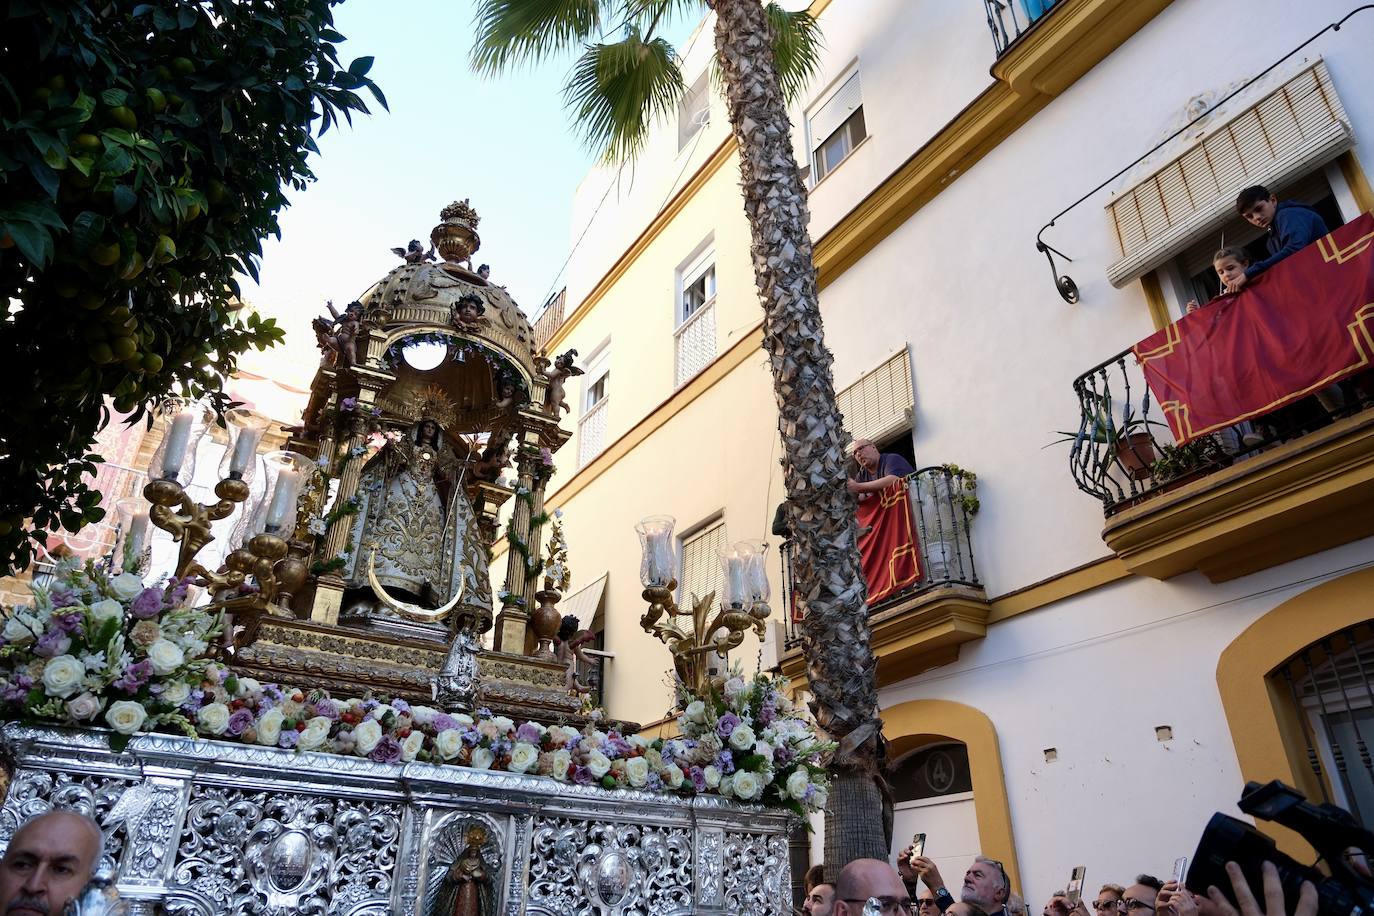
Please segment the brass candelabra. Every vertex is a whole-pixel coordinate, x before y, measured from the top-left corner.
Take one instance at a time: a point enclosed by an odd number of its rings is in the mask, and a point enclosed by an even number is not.
[[[643,629],[667,645],[672,655],[677,677],[695,693],[703,691],[711,675],[710,654],[724,656],[743,642],[745,632],[752,628],[761,640],[766,634],[766,622],[772,611],[766,601],[738,602],[723,606],[712,616],[716,596],[714,591],[703,598],[691,596],[693,603],[690,609],[679,609],[673,596],[678,582],[674,579],[663,586],[647,586],[642,593],[650,607],[640,622]]]

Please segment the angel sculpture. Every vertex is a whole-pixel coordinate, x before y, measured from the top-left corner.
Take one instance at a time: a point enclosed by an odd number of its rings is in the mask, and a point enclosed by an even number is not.
[[[565,382],[569,377],[583,375],[584,371],[573,364],[577,354],[577,349],[571,349],[555,358],[552,370],[547,372],[546,376],[548,380],[544,406],[545,412],[556,417],[560,415],[560,411],[567,412],[570,408],[565,399]]]
[[[390,250],[408,264],[417,264],[422,262],[435,260],[435,248],[432,243],[427,252],[420,240],[411,240],[406,248],[394,247]]]
[[[486,447],[475,462],[471,465],[471,476],[475,479],[493,481],[500,477],[501,472],[510,464],[509,446],[513,435],[513,429],[501,433],[494,434]]]
[[[592,688],[578,681],[579,662],[590,672],[595,663],[584,653],[583,646],[595,639],[594,634],[587,630],[578,628],[578,618],[574,615],[566,615],[562,620],[557,635],[555,656],[557,661],[566,665],[565,680],[565,687],[571,696],[590,694]]]
[[[452,324],[460,326],[466,325],[470,326],[480,324],[483,320],[486,308],[480,296],[472,293],[466,293],[451,308],[450,320]]]
[[[325,305],[333,319],[318,317],[311,323],[317,338],[317,344],[324,353],[322,362],[350,366],[356,364],[356,341],[361,333],[363,306],[358,301],[350,302],[341,315],[335,308],[330,300]]]

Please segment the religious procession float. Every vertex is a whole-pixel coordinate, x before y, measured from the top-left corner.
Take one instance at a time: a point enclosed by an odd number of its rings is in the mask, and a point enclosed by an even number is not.
[[[301,422],[282,448],[259,456],[266,420],[246,409],[227,412],[227,441],[212,502],[198,503],[188,492],[197,443],[216,419],[203,404],[172,400],[160,409],[161,443],[152,457],[143,513],[134,512],[117,549],[102,563],[61,562],[26,607],[7,609],[0,638],[0,740],[10,780],[0,819],[0,847],[30,817],[55,807],[86,812],[106,831],[103,868],[113,875],[130,913],[379,915],[780,914],[790,912],[787,834],[796,817],[825,805],[824,744],[778,681],[730,673],[724,659],[769,614],[761,555],[743,556],[723,595],[678,608],[670,520],[643,522],[645,628],[669,647],[679,685],[676,737],[647,739],[589,706],[576,673],[577,637],[559,633],[567,560],[557,532],[546,558],[544,489],[568,432],[561,427],[564,380],[577,372],[574,352],[547,358],[514,300],[470,261],[479,244],[477,214],[463,201],[444,208],[430,242],[396,250],[403,262],[350,304],[313,323],[323,357]],[[180,545],[174,569],[149,569],[149,523]],[[198,560],[216,522],[235,518],[223,562]],[[508,542],[504,586],[493,592],[488,558],[499,534]],[[509,523],[498,533],[498,513],[510,503]]]

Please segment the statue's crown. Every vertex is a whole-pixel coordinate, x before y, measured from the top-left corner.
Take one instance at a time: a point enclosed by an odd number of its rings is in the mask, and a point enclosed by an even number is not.
[[[478,225],[480,218],[478,214],[471,206],[468,199],[463,199],[447,206],[440,211],[440,219],[446,221],[452,219],[456,219],[468,222],[474,229]]]

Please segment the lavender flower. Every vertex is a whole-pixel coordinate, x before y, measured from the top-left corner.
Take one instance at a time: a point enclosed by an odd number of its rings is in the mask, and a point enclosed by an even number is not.
[[[410,704],[403,699],[397,698],[391,701],[390,705],[397,715],[403,715],[410,714],[412,710]]]
[[[44,657],[51,658],[65,654],[71,645],[71,637],[60,629],[50,629],[40,636],[33,649],[34,654]]]
[[[394,737],[387,735],[380,740],[369,755],[369,759],[379,763],[396,763],[400,761],[402,753],[402,746]]]
[[[118,689],[129,694],[135,694],[141,686],[147,683],[153,672],[151,661],[145,659],[127,667],[123,675],[111,685]]]
[[[589,785],[593,783],[594,779],[588,767],[580,765],[575,767],[572,772],[572,780],[575,784],[582,785]]]
[[[15,703],[23,701],[34,684],[33,679],[23,674],[16,674],[12,681],[0,688],[0,697],[6,702]]]
[[[230,715],[226,729],[227,734],[237,737],[253,725],[255,720],[252,711],[246,708],[241,708]]]
[[[161,590],[154,588],[145,588],[135,597],[131,605],[131,612],[134,617],[142,620],[151,619],[157,617],[163,609],[164,595]]]
[[[339,718],[339,712],[333,703],[326,698],[318,701],[311,706],[316,716],[321,716],[336,722]]]
[[[357,408],[358,402],[357,397],[346,397],[340,401],[340,409],[344,412],[352,412]]]
[[[722,750],[716,759],[715,764],[723,775],[728,775],[734,772],[735,766],[732,752],[728,750]]]
[[[532,744],[538,746],[542,740],[542,734],[537,726],[529,722],[520,725],[516,732],[516,740]]]
[[[717,732],[721,738],[728,738],[741,721],[739,717],[730,711],[720,717],[717,727]]]
[[[649,791],[659,791],[663,789],[664,783],[659,774],[654,772],[650,772],[647,777],[645,789]]]
[[[84,624],[84,616],[80,611],[54,615],[51,619],[52,624],[64,633],[80,635]]]
[[[697,792],[704,792],[706,788],[704,770],[698,766],[692,766],[686,774]]]
[[[174,585],[168,593],[167,598],[168,602],[172,605],[177,605],[185,600],[195,577],[187,576],[179,580],[176,580]]]
[[[432,726],[436,735],[437,734],[448,730],[460,728],[460,725],[456,718],[446,713],[439,713],[433,721]]]
[[[758,721],[761,726],[766,726],[770,724],[776,716],[776,703],[773,697],[770,696],[761,706],[758,716]]]
[[[296,745],[299,739],[299,732],[294,729],[283,729],[279,736],[278,743],[279,747],[286,749],[293,749]]]
[[[79,603],[76,592],[68,586],[59,584],[52,587],[49,593],[49,597],[54,608],[61,608],[71,606]]]

